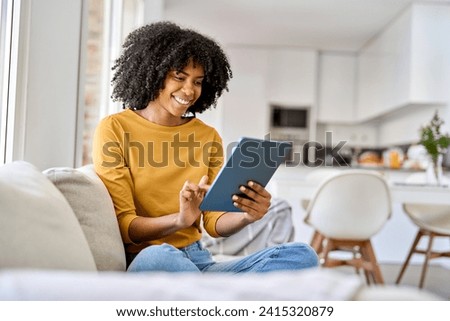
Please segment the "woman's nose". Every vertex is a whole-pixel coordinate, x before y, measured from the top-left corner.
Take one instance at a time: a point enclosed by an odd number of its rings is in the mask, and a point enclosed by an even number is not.
[[[191,97],[193,96],[194,92],[194,88],[193,84],[189,83],[191,82],[186,82],[183,87],[182,90],[186,96]]]

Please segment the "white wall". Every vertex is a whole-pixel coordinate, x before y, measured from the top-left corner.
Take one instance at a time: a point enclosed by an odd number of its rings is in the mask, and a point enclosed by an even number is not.
[[[317,141],[328,146],[333,146],[337,145],[341,141],[345,141],[349,146],[371,148],[378,146],[378,125],[372,124],[346,125],[338,124],[326,124],[317,126]],[[326,140],[326,132],[332,132],[332,144]]]
[[[144,4],[144,24],[146,24],[161,20],[164,18],[164,0],[143,0]]]

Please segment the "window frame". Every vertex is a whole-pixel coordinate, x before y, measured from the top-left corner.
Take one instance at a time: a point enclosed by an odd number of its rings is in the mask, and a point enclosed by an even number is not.
[[[24,146],[26,103],[26,79],[28,63],[28,48],[31,2],[19,0],[0,0],[8,4],[8,10],[7,28],[5,40],[5,47],[10,50],[5,50],[5,56],[1,57],[4,68],[1,72],[0,77],[4,77],[5,81],[0,95],[2,106],[1,111],[4,116],[1,120],[0,130],[2,130],[0,140],[0,164],[11,162],[14,160],[23,159],[24,153]]]
[[[14,0],[0,0],[0,77],[0,165],[6,162],[7,131],[8,117],[10,79],[12,46],[13,14]]]

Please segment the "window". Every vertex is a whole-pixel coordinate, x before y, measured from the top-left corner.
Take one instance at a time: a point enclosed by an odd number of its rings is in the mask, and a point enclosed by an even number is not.
[[[76,144],[76,166],[92,163],[91,154],[92,138],[94,130],[99,120],[109,114],[120,111],[121,105],[111,102],[111,66],[120,53],[120,47],[126,35],[133,29],[142,24],[144,0],[87,0],[82,2],[86,9],[83,23],[86,28],[83,33],[84,42],[80,75],[80,86],[83,98],[79,106],[79,117],[77,121],[79,139]],[[0,0],[0,164],[4,163],[13,159],[23,159],[21,154],[22,149],[21,142],[23,134],[20,126],[14,129],[14,124],[20,122],[23,112],[19,113],[15,108],[17,97],[16,88],[19,66],[25,67],[18,62],[19,56],[19,18],[22,11],[27,13],[31,8],[31,2],[18,0]],[[22,38],[26,41],[28,35],[24,34]],[[22,32],[29,30],[24,25]]]
[[[142,24],[143,16],[143,0],[124,0],[120,1],[104,0],[87,0],[87,19],[86,60],[84,72],[84,110],[82,132],[83,130],[82,155],[82,165],[88,164],[92,162],[91,154],[93,133],[100,119],[107,115],[121,110],[121,105],[111,102],[111,88],[110,84],[112,76],[111,69],[113,62],[119,55],[122,42],[128,33],[135,28]]]

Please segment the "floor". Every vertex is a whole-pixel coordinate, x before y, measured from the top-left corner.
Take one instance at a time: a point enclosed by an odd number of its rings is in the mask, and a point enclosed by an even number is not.
[[[446,300],[450,300],[450,269],[437,265],[430,265],[427,272],[423,289],[438,295]],[[412,265],[407,268],[400,285],[406,285],[418,287],[420,276],[422,269],[421,265]],[[400,271],[401,267],[400,265],[392,264],[383,264],[380,266],[386,284],[394,285]],[[339,267],[339,269],[346,273],[354,273],[353,268],[343,267]]]

